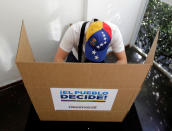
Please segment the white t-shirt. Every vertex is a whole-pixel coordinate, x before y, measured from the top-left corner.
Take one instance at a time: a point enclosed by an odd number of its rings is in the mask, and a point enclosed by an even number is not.
[[[78,59],[78,46],[80,37],[80,33],[82,25],[84,22],[85,21],[81,21],[79,22],[78,22],[74,24],[70,27],[68,29],[65,33],[62,40],[60,44],[60,48],[67,52],[71,52],[71,49],[73,53],[76,58]],[[104,21],[106,22],[104,23],[106,23],[111,27],[112,33],[112,38],[108,48],[108,52],[107,53],[111,51],[115,52],[116,53],[120,52],[125,50],[122,37],[121,33],[118,27],[115,25],[109,22]],[[85,38],[84,36],[83,51],[83,56],[85,52]],[[85,34],[86,36],[86,32],[89,26],[90,22],[88,22],[85,29]]]

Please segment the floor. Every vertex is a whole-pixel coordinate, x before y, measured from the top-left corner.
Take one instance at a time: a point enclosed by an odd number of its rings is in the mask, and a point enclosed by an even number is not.
[[[140,131],[138,130],[149,131],[172,131],[172,82],[171,84],[168,78],[167,78],[159,71],[153,67],[152,68],[143,84],[142,89],[137,98],[126,118],[122,124],[116,123],[94,123],[84,122],[86,123],[80,122],[59,122],[58,126],[54,123],[49,123],[40,122],[37,116],[22,82],[19,82],[15,85],[7,86],[9,87],[0,88],[0,131],[15,131],[34,130],[32,129],[40,128],[44,125],[49,131],[53,125],[53,129],[58,128],[68,127],[72,126],[77,128],[75,129],[92,130],[97,130],[101,129],[108,130],[112,129],[122,130],[128,130],[130,129]],[[127,48],[126,50],[128,62],[131,63],[143,63],[144,59],[132,48]],[[109,56],[106,62],[113,62],[115,57]],[[36,128],[30,128],[34,126]]]
[[[7,88],[0,89],[0,131],[23,131],[25,127],[30,109],[31,106],[31,102],[26,91],[22,82],[19,82],[14,85],[10,86]]]
[[[137,111],[139,116],[142,127],[144,131],[172,131],[172,83],[169,79],[153,66],[149,73],[148,74],[142,86],[142,90],[141,91],[137,97],[135,102],[136,108]],[[133,48],[131,48],[127,51],[129,63],[143,63],[145,59],[138,54]]]

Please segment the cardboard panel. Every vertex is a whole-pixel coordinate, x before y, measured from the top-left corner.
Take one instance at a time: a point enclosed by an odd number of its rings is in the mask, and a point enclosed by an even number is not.
[[[92,64],[94,63],[86,64],[85,64],[63,63],[22,63],[19,67],[22,74],[23,79],[26,85],[27,83],[31,86],[40,87],[44,88],[46,86],[50,86],[54,87],[58,86],[62,88],[66,87],[87,88],[110,88],[108,89],[115,88],[140,88],[140,87],[146,76],[148,72],[151,65],[143,64],[138,65],[136,64],[127,64],[123,65],[115,64]]]
[[[70,63],[38,62],[34,62],[34,58],[30,47],[25,28],[23,22],[22,26],[16,62],[22,76],[25,86],[35,108],[41,120],[49,120],[72,121],[122,121],[125,117],[130,108],[139,92],[142,84],[152,64],[158,37],[158,32],[154,42],[145,64],[118,64],[86,63]],[[50,92],[50,88],[70,88],[93,89],[118,89],[118,92],[116,98],[110,111],[95,111],[87,110],[82,111],[56,110],[54,108],[52,97]]]
[[[103,122],[122,122],[128,112],[129,111],[119,112],[105,112],[99,111],[101,112],[89,111],[85,112],[87,113],[83,112],[81,114],[81,111],[59,111],[57,115],[57,113],[52,111],[50,112],[43,112],[41,110],[39,115],[41,120],[58,121],[86,121]],[[45,115],[46,114],[48,115]]]
[[[49,118],[52,113],[56,116],[56,120],[79,120],[77,121],[87,120],[94,121],[92,120],[100,121],[116,121],[118,117],[121,118],[117,120],[120,120],[125,117],[125,113],[123,113],[119,116],[119,112],[124,112],[128,111],[140,89],[142,83],[145,78],[148,71],[149,71],[150,65],[139,65],[131,64],[127,65],[107,64],[92,64],[94,63],[87,64],[83,64],[61,63],[60,64],[54,63],[22,63],[17,65],[19,66],[25,85],[33,104],[36,110],[39,115],[39,117],[48,120],[54,120],[54,118]],[[81,88],[104,89],[118,89],[118,93],[115,101],[113,105],[112,110],[107,113],[103,113],[106,115],[107,119],[99,120],[102,115],[102,111],[97,111],[95,114],[90,111],[55,111],[54,106],[52,101],[52,97],[50,92],[50,88]],[[91,116],[88,118],[84,119],[88,114],[88,116],[93,114],[97,116],[93,120]],[[73,118],[74,112],[77,112],[77,117]],[[63,118],[61,118],[60,114],[63,114]],[[111,116],[115,116],[112,120]],[[69,119],[68,116],[72,116]],[[93,75],[96,74],[96,77]]]
[[[145,64],[153,64],[153,63],[155,52],[157,45],[159,33],[160,29],[159,29],[154,40],[151,48],[146,59]]]
[[[127,108],[128,104],[128,103],[131,98],[130,98],[135,91],[136,90],[129,90],[127,89],[119,90],[118,96],[115,101],[113,105],[113,107],[111,111],[65,111],[55,111],[54,109],[54,105],[53,105],[51,93],[50,94],[49,88],[45,88],[43,89],[39,88],[35,88],[34,92],[32,89],[30,92],[30,88],[28,91],[32,94],[29,94],[31,97],[32,102],[41,120],[47,120],[52,121],[52,120],[71,121],[120,121],[124,118],[126,114],[129,109]]]
[[[32,49],[31,49],[29,41],[27,35],[26,30],[24,24],[24,22],[22,22],[22,25],[21,29],[19,42],[17,54],[16,59],[16,63],[21,62],[33,62],[34,60],[33,54],[32,53]]]
[[[39,110],[51,110],[51,111],[55,110],[54,107],[52,99],[52,94],[51,96],[50,89],[52,87],[43,88],[39,87],[41,88],[36,87],[38,88],[33,87],[34,89],[34,90],[30,88],[27,88],[27,90],[29,93],[29,95],[35,108]],[[128,106],[131,102],[133,100],[133,96],[136,94],[134,93],[140,91],[140,89],[130,89],[124,88],[126,89],[118,89],[117,97],[116,98],[114,102],[111,110],[114,111],[123,111],[127,109],[129,110]]]

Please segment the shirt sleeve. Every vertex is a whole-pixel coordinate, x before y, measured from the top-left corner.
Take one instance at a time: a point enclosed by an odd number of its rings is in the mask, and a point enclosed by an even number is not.
[[[74,45],[75,42],[74,31],[72,27],[69,27],[65,33],[62,39],[60,44],[60,48],[69,53],[72,49]]]
[[[120,31],[118,27],[116,25],[114,29],[113,28],[112,41],[111,39],[112,47],[112,51],[116,53],[120,52],[125,50],[122,36]]]

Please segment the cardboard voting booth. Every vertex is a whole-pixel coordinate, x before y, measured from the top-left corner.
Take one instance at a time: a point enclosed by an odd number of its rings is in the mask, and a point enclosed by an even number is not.
[[[103,121],[120,122],[124,119],[140,90],[143,82],[153,63],[154,55],[158,38],[159,31],[155,38],[154,42],[146,60],[144,64],[135,64],[93,63],[66,63],[44,62],[36,62],[34,59],[25,28],[24,23],[22,25],[17,55],[16,58],[16,63],[17,65],[28,93],[40,120],[53,121]]]

